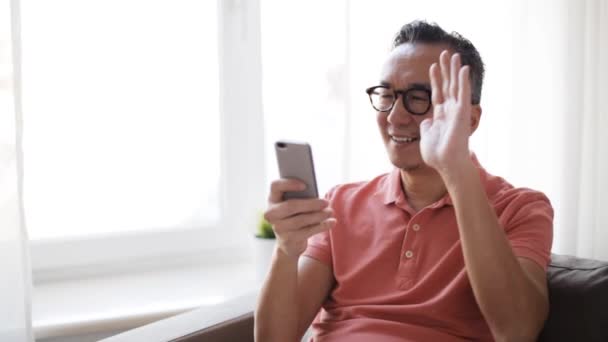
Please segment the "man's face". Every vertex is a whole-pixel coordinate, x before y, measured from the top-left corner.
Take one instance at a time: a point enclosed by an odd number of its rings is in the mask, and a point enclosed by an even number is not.
[[[423,120],[432,116],[433,108],[423,115],[412,115],[403,105],[402,96],[399,97],[390,112],[377,112],[377,121],[390,161],[397,167],[404,170],[414,170],[426,166],[421,157],[419,144],[420,138],[419,125]],[[429,68],[433,63],[438,62],[440,53],[447,48],[443,45],[417,44],[405,43],[392,50],[383,64],[380,75],[380,84],[387,86],[395,90],[403,90],[423,86],[431,90],[429,72]]]

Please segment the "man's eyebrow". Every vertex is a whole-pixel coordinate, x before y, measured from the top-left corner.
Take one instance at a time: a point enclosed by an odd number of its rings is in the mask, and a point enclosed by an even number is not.
[[[431,85],[428,83],[413,83],[409,85],[409,88],[424,89],[431,90]]]
[[[431,90],[431,87],[430,83],[410,83],[409,85],[408,83],[407,89],[412,89],[410,88],[419,89],[424,89]],[[390,82],[384,81],[380,81],[379,85],[387,87],[392,88],[392,84]]]

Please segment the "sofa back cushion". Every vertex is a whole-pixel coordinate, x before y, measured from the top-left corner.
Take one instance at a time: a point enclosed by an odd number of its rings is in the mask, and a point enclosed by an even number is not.
[[[553,254],[548,270],[548,280],[550,307],[549,317],[540,336],[539,341],[543,342],[570,341],[604,342],[608,341],[608,263],[595,260]]]

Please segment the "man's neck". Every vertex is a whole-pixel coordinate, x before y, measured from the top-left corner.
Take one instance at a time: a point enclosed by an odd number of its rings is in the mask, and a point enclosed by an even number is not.
[[[401,182],[403,190],[409,204],[416,212],[427,206],[440,200],[447,192],[445,185],[441,177],[434,169],[428,167],[424,167],[413,170],[400,170]]]

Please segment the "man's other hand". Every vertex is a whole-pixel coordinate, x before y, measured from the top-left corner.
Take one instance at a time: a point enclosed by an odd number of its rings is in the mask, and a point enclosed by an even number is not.
[[[336,223],[332,209],[328,207],[329,203],[326,199],[295,199],[283,200],[283,193],[290,191],[300,191],[305,189],[305,183],[294,179],[280,179],[272,182],[268,202],[268,208],[264,214],[266,220],[271,223],[277,239],[277,245],[280,251],[288,256],[297,258],[306,250],[308,238],[318,233],[331,229]]]

